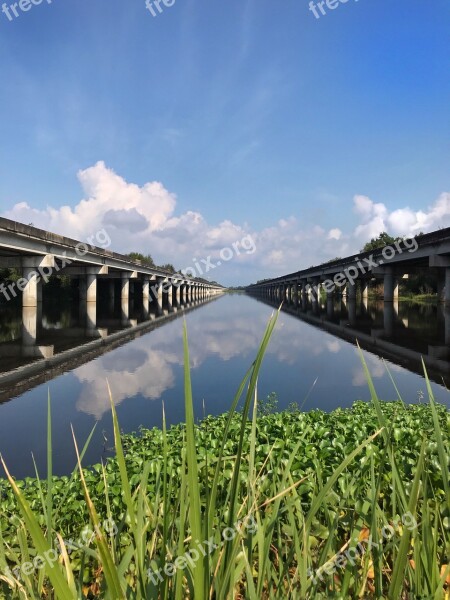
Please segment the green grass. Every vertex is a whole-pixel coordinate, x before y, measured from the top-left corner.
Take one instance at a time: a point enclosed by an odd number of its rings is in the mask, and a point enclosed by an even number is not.
[[[194,423],[187,334],[185,330],[185,424],[167,429],[163,418],[163,428],[122,436],[111,398],[116,456],[105,464],[82,469],[81,464],[87,441],[71,477],[52,477],[51,411],[49,402],[48,471],[46,480],[35,478],[16,482],[5,469],[8,479],[0,482],[0,598],[126,598],[139,599],[314,598],[446,598],[450,543],[449,444],[450,416],[445,407],[436,404],[428,384],[429,403],[409,406],[400,399],[387,403],[379,400],[361,354],[372,398],[370,403],[357,402],[348,410],[274,413],[259,416],[257,380],[277,316],[269,323],[256,358],[238,389],[228,414]],[[22,568],[19,578],[17,568],[36,559],[39,569]],[[55,561],[38,560],[42,557],[58,557]]]

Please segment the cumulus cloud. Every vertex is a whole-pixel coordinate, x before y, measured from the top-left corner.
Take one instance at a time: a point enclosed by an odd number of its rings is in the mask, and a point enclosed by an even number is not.
[[[354,195],[354,213],[357,223],[350,224],[347,232],[335,227],[330,229],[303,223],[293,216],[282,218],[271,226],[255,231],[247,224],[239,224],[228,219],[216,224],[209,224],[201,213],[193,211],[177,213],[177,197],[157,181],[148,182],[141,186],[127,181],[100,161],[94,165],[77,173],[83,194],[82,199],[74,206],[35,208],[26,202],[19,203],[1,215],[17,221],[27,223],[84,241],[101,229],[106,228],[112,241],[112,249],[119,252],[138,251],[151,254],[158,264],[170,262],[180,269],[192,268],[194,262],[211,256],[212,264],[219,263],[222,249],[231,247],[250,234],[256,250],[248,253],[245,248],[233,252],[232,260],[222,261],[221,267],[202,274],[227,284],[248,283],[262,277],[275,276],[305,268],[337,256],[344,256],[359,250],[366,241],[384,231],[397,235],[412,235],[450,225],[450,193],[443,193],[427,210],[415,211],[408,207],[398,208],[391,211],[383,204],[363,195]]]
[[[339,240],[342,236],[342,232],[341,230],[337,228],[334,228],[330,230],[327,236],[327,239],[330,240]]]
[[[382,203],[376,203],[366,196],[355,195],[354,200],[354,211],[363,221],[357,226],[354,233],[356,238],[364,241],[377,236],[380,232],[385,231],[395,236],[413,236],[421,232],[425,233],[439,228],[450,226],[450,193],[442,193],[434,203],[425,210],[415,211],[408,207],[402,208],[389,212],[388,208]]]

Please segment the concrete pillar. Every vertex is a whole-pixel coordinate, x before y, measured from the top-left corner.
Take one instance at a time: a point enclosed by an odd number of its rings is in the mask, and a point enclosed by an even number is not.
[[[36,269],[32,267],[27,267],[23,269],[23,279],[22,283],[23,285],[22,289],[23,293],[22,298],[22,307],[36,307],[38,302],[37,279],[38,275]]]
[[[94,268],[86,268],[86,275],[86,332],[88,336],[96,336],[97,332],[97,277],[98,269]]]
[[[288,304],[291,304],[292,302],[292,285],[291,283],[287,283],[286,286],[286,300]]]
[[[144,277],[142,284],[142,307],[144,319],[148,319],[149,315],[150,301],[150,282],[148,277]]]
[[[445,269],[439,268],[437,272],[437,296],[438,302],[442,303],[445,302],[445,295],[446,281]]]
[[[450,306],[450,267],[446,267],[445,270],[445,285],[444,298],[445,304],[446,306]]]
[[[356,300],[357,289],[356,284],[357,286],[356,281],[352,284],[349,281],[347,284],[347,296],[349,300]]]
[[[97,274],[95,274],[88,272],[86,276],[86,299],[88,303],[93,302],[97,303]]]
[[[396,299],[398,299],[398,283],[396,280],[392,267],[386,267],[384,278],[384,302],[392,302]]]
[[[318,302],[319,298],[320,288],[320,278],[316,277],[312,279],[311,288],[312,298],[313,302]]]
[[[392,301],[384,301],[383,311],[384,329],[384,336],[389,337],[393,335],[394,323],[394,305]]]
[[[130,309],[130,274],[124,271],[121,275],[121,317],[122,325],[128,325],[129,321]]]
[[[327,319],[332,320],[334,316],[334,301],[333,292],[329,293],[331,292],[327,293],[327,302],[326,306],[327,310]]]
[[[163,284],[163,280],[159,279],[158,278],[156,282],[155,297],[156,305],[157,309],[157,313],[160,314],[162,310],[163,302],[163,290],[162,288]]]
[[[37,282],[37,301],[38,303],[42,303],[43,299],[43,285],[44,285],[41,279]]]
[[[165,284],[165,288],[167,291],[167,302],[170,309],[173,305],[173,286],[171,282],[170,281],[166,281]]]
[[[22,345],[26,347],[36,346],[37,336],[37,306],[24,306],[22,309]]]
[[[150,297],[150,283],[149,278],[144,278],[142,284],[142,290],[143,306],[148,309],[149,305]]]
[[[112,279],[108,281],[108,293],[109,309],[111,313],[114,312],[115,304],[115,281],[116,280]]]
[[[39,275],[37,269],[41,268],[46,269],[46,271],[55,267],[55,260],[53,255],[50,254],[42,256],[36,256],[26,257],[22,259],[22,278],[17,281],[17,288],[22,291],[22,307],[36,307],[38,303],[43,300],[38,289],[38,279]]]
[[[365,279],[361,279],[361,293],[363,302],[364,304],[364,300],[367,304],[369,293],[369,280]]]
[[[176,282],[173,287],[173,293],[174,305],[179,308],[181,301],[181,285],[177,282]]]
[[[87,299],[87,285],[86,278],[82,276],[79,280],[79,299],[81,303],[85,303]]]
[[[357,319],[356,318],[356,295],[353,297],[348,297],[348,318],[350,326],[354,327],[356,324]]]
[[[446,345],[450,345],[450,306],[446,305],[443,307],[444,313],[444,335],[445,343]]]
[[[86,330],[88,336],[95,336],[97,331],[97,303],[92,301],[87,303],[86,314]]]

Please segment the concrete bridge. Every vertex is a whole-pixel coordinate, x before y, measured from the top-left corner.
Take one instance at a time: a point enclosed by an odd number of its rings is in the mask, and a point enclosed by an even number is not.
[[[299,305],[287,302],[283,304],[282,311],[308,324],[354,345],[359,344],[363,349],[423,376],[422,359],[426,366],[428,374],[432,380],[440,384],[444,381],[448,388],[450,384],[450,307],[443,304],[437,305],[437,315],[441,344],[431,343],[425,336],[418,338],[410,330],[410,324],[400,309],[401,305],[397,302],[378,302],[377,311],[382,313],[380,323],[369,308],[367,300],[361,298],[359,302],[352,298],[341,296],[333,302],[328,301],[315,303],[303,297]],[[264,297],[256,300],[275,308],[279,306],[277,301]]]
[[[39,310],[42,300],[43,288],[52,275],[65,275],[78,281],[80,307],[86,318],[86,334],[92,337],[100,337],[104,334],[97,326],[97,305],[99,285],[108,288],[108,302],[113,305],[118,295],[120,299],[123,327],[136,325],[129,319],[131,291],[141,298],[143,314],[150,318],[150,313],[160,315],[174,311],[197,302],[210,299],[222,293],[224,288],[177,273],[173,273],[132,260],[125,256],[104,248],[75,240],[0,217],[0,269],[12,268],[18,269],[22,276],[18,281],[9,285],[0,284],[0,303],[20,295],[22,299],[23,325],[22,355],[46,357],[46,350],[36,347],[36,340]]]
[[[364,252],[285,275],[277,278],[265,280],[247,287],[248,293],[279,302],[284,301],[298,305],[302,297],[308,297],[317,302],[322,288],[330,300],[336,295],[355,298],[359,288],[362,298],[367,300],[370,284],[382,282],[384,287],[384,302],[393,302],[398,299],[398,286],[400,278],[407,278],[410,274],[426,271],[435,273],[439,300],[450,306],[450,227],[438,231],[399,241],[394,244],[375,251]]]
[[[147,321],[130,319],[125,328],[119,319],[105,318],[100,310],[98,337],[87,339],[85,328],[67,327],[60,329],[53,327],[43,327],[42,310],[42,302],[36,308],[28,309],[28,325],[23,326],[24,329],[29,328],[29,323],[35,323],[40,345],[30,346],[28,337],[23,337],[23,341],[0,343],[0,404],[60,375],[84,364],[123,345],[218,299],[220,295],[213,295],[203,300],[195,300],[184,305],[179,310],[175,307],[171,310],[164,308],[160,314],[151,313]],[[133,304],[132,297],[129,304]]]

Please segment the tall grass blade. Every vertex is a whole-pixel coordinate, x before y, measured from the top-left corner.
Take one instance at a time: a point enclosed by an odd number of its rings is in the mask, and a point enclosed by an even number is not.
[[[9,472],[5,463],[2,457],[0,457],[1,462],[7,476],[9,482],[17,500],[19,509],[24,519],[27,529],[40,556],[45,557],[52,557],[52,549],[49,543],[43,534],[36,518],[31,509],[29,504]],[[51,560],[46,560],[44,568],[54,588],[57,597],[61,600],[73,600],[72,592],[65,580],[63,576],[59,565]]]
[[[191,548],[195,549],[195,543],[202,540],[202,529],[201,496],[200,492],[198,464],[196,448],[192,390],[190,368],[190,358],[189,354],[187,330],[186,322],[184,322],[183,331],[184,367],[185,416],[186,418],[186,446],[188,479],[189,501],[189,520],[191,528]],[[205,590],[209,590],[209,581],[205,581],[204,561],[201,557],[193,567],[193,580],[197,600],[206,600]]]

